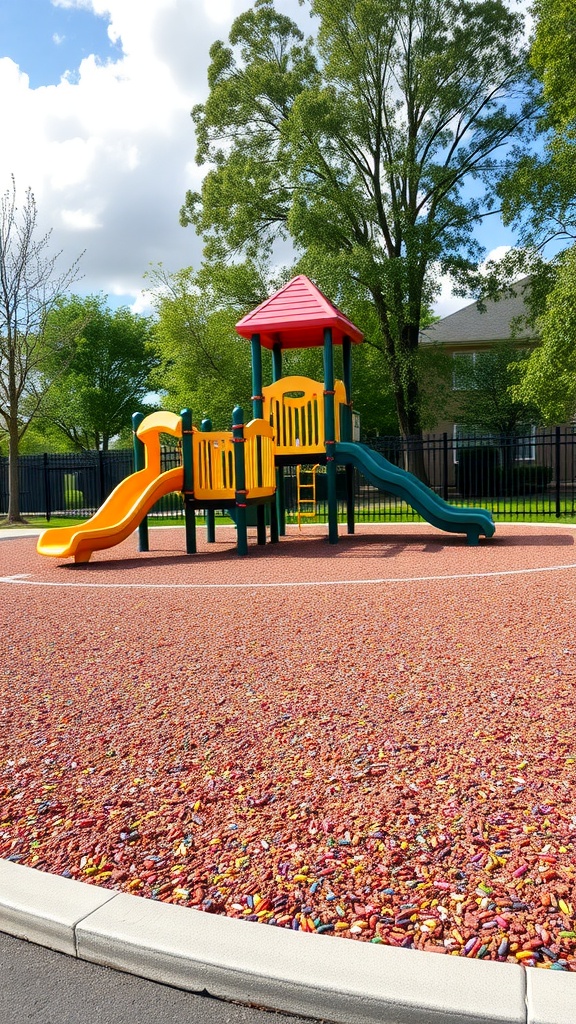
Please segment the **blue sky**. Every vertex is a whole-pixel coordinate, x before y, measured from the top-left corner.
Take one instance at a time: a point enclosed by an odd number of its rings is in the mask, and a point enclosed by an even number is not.
[[[105,16],[96,16],[88,9],[55,7],[49,0],[0,0],[0,44],[2,55],[9,55],[28,75],[32,89],[45,85],[57,85],[64,74],[78,68],[82,59],[94,53],[103,61],[121,56],[121,46],[112,43],[108,35],[108,22]]]
[[[144,275],[149,266],[162,262],[169,271],[201,263],[201,243],[192,230],[179,227],[179,211],[187,189],[199,189],[202,173],[194,161],[195,144],[190,109],[206,98],[209,48],[216,39],[226,39],[233,18],[249,6],[250,0],[0,0],[0,157],[0,193],[6,191],[13,173],[21,197],[28,185],[35,191],[42,229],[52,229],[54,244],[67,267],[82,251],[83,280],[76,287],[79,292],[107,294],[111,305],[125,303],[147,311]],[[496,218],[488,218],[480,236],[488,251],[497,252],[514,240]],[[442,316],[464,305],[464,300],[453,297],[446,281],[435,310]],[[277,0],[278,8],[307,25],[308,18],[296,0]]]

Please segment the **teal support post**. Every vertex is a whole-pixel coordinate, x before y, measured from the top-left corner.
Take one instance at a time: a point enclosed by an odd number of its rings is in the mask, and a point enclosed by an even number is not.
[[[286,532],[285,488],[284,485],[284,467],[281,466],[276,468],[276,499],[275,503],[276,509],[276,523],[279,536],[285,536]]]
[[[284,479],[284,468],[279,466],[276,470],[276,528],[281,536],[285,536],[286,528],[285,496]],[[272,354],[272,374],[274,383],[278,381],[282,378],[283,367],[282,362],[282,348],[279,342],[273,345]]]
[[[278,517],[276,500],[270,504],[270,543],[278,543],[279,539]]]
[[[184,494],[186,554],[195,554],[197,550],[196,541],[196,531],[195,510],[193,506],[194,495],[193,450],[192,411],[188,408],[181,410],[182,429],[183,490]]]
[[[135,473],[144,469],[146,465],[146,451],[145,444],[137,437],[137,431],[144,418],[143,413],[136,413],[132,415],[133,438],[134,464]],[[139,551],[144,552],[149,551],[149,546],[148,523],[147,516],[144,516],[138,527],[139,539]]]
[[[262,418],[263,414],[262,373],[262,354],[260,336],[259,334],[253,334],[251,340],[252,381],[252,395],[253,419]]]
[[[343,367],[343,377],[346,394],[346,405],[340,425],[341,440],[348,442],[353,441],[352,432],[353,421],[352,416],[352,371],[351,354],[352,344],[349,336],[344,336],[342,345]],[[347,464],[345,469],[346,483],[347,529],[348,534],[354,534],[355,530],[354,485],[354,469],[351,464]]]
[[[264,504],[256,506],[257,524],[257,545],[266,545],[266,506]]]
[[[282,350],[280,342],[273,345],[272,352],[272,368],[273,382],[279,381],[282,377]]]
[[[246,486],[243,411],[240,406],[236,406],[233,411],[232,431],[234,444],[235,488],[237,538],[237,551],[239,555],[246,555],[248,551],[247,541]]]
[[[326,463],[328,510],[329,543],[334,544],[338,543],[338,519],[336,485],[336,464],[334,456],[335,434],[334,393],[334,367],[332,333],[331,328],[324,328],[324,412]]]
[[[209,543],[215,543],[215,513],[214,509],[205,509],[206,519],[207,541]],[[212,429],[212,421],[208,418],[204,418],[201,423],[201,432],[210,432]]]
[[[346,492],[347,526],[347,533],[352,536],[355,532],[355,514],[354,491],[354,468],[351,464],[347,464],[345,468]]]

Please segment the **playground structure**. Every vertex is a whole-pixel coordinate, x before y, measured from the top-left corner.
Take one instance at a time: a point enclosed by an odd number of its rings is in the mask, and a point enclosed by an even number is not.
[[[401,497],[431,524],[444,531],[465,534],[469,545],[478,545],[480,535],[491,537],[495,528],[491,514],[484,510],[451,506],[412,474],[400,469],[366,446],[352,441],[352,345],[362,343],[363,335],[305,276],[299,275],[236,324],[236,331],[252,343],[252,420],[245,426],[243,409],[235,407],[231,431],[212,431],[210,421],[204,420],[199,430],[193,426],[191,410],[183,410],[180,416],[167,412],[133,416],[135,473],[120,483],[92,518],[79,526],[46,529],[37,542],[38,553],[55,557],[74,557],[76,562],[87,562],[93,552],[120,543],[138,526],[141,551],[149,550],[146,514],[162,496],[180,490],[184,497],[187,554],[196,553],[196,510],[206,511],[208,541],[215,541],[214,512],[225,508],[236,522],[238,554],[247,554],[247,509],[256,507],[257,544],[266,544],[266,518],[270,525],[270,539],[273,544],[285,533],[284,467],[325,467],[327,487],[328,541],[338,543],[337,466],[344,467],[346,482],[346,519],[348,533],[354,533],[353,473],[356,468],[374,487]],[[323,346],[324,383],[300,376],[282,377],[282,353],[284,349]],[[177,437],[182,453],[181,466],[163,472],[161,465],[161,434]],[[262,381],[262,346],[272,350],[272,383],[264,388]],[[334,380],[334,345],[342,346],[343,381]]]

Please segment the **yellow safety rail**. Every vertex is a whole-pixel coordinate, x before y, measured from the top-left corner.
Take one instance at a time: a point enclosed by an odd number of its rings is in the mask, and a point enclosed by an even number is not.
[[[193,448],[194,500],[230,500],[235,498],[236,485],[234,459],[234,442],[232,433],[211,431],[205,432],[193,430]],[[246,478],[246,498],[251,499],[273,495],[276,486],[275,475],[273,430],[269,424],[259,419],[248,423],[244,430]]]
[[[298,455],[325,452],[324,404],[324,387],[322,383],[300,376],[289,376],[263,388],[263,418],[273,426],[277,454],[291,454]],[[340,440],[340,405],[346,405],[345,387],[342,381],[336,381],[334,393],[336,441]]]
[[[235,487],[234,454],[234,443],[230,432],[203,432],[193,430],[193,467],[194,481],[193,488],[195,500],[206,499],[211,500],[220,499],[227,500],[234,497]]]
[[[272,495],[275,491],[276,487],[274,430],[271,425],[263,420],[257,419],[249,422],[244,429],[245,447],[245,465],[247,497],[254,498]]]

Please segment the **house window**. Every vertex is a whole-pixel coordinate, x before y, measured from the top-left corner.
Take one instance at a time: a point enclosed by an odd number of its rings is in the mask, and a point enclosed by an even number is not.
[[[478,427],[465,426],[455,423],[453,427],[453,453],[454,463],[458,463],[458,452],[463,448],[467,448],[487,446],[496,447],[502,450],[509,446],[513,446],[513,459],[517,462],[536,461],[536,427],[532,425],[524,425],[517,428],[512,435],[501,436]]]
[[[527,425],[517,430],[517,448],[516,461],[536,461],[536,427],[533,425]]]
[[[477,352],[453,352],[452,385],[452,390],[470,390],[470,380],[471,370],[476,364]]]

